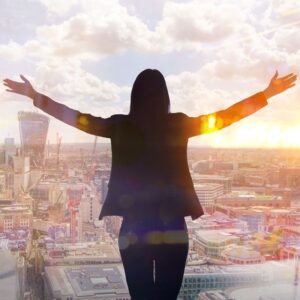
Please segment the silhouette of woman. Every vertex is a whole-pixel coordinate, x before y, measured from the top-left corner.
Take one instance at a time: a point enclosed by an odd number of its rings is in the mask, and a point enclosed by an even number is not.
[[[163,76],[159,71],[148,69],[139,74],[132,88],[130,111],[129,115],[114,115],[108,118],[95,117],[69,108],[52,100],[48,97],[35,91],[31,84],[25,77],[21,76],[23,82],[18,82],[7,79],[3,81],[9,91],[30,97],[34,105],[58,119],[90,134],[110,138],[112,150],[112,167],[108,193],[101,211],[99,218],[110,215],[122,216],[123,220],[118,241],[130,295],[134,300],[155,299],[176,299],[181,286],[188,250],[188,236],[184,216],[191,216],[194,220],[202,215],[203,211],[195,192],[187,164],[187,144],[190,137],[219,130],[255,112],[268,104],[267,99],[295,85],[296,75],[292,74],[279,78],[277,71],[266,89],[223,110],[210,114],[190,117],[182,113],[170,113],[170,102],[167,87]]]

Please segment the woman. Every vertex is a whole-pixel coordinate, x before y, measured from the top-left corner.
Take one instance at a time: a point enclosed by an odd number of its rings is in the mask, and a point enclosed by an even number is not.
[[[170,113],[170,102],[167,87],[163,76],[159,71],[148,69],[139,74],[132,88],[130,111],[128,115],[114,115],[106,119],[78,112],[54,101],[36,91],[25,77],[21,76],[23,82],[18,82],[7,79],[3,81],[9,91],[30,97],[35,105],[47,113],[68,124],[94,135],[110,138],[112,149],[112,167],[108,193],[99,218],[110,215],[122,216],[123,220],[118,241],[130,295],[134,300],[151,299],[176,299],[181,286],[188,250],[188,237],[184,216],[191,216],[194,220],[204,214],[196,195],[189,172],[187,161],[187,144],[190,137],[222,129],[267,105],[267,99],[293,86],[297,75],[291,74],[279,79],[277,71],[266,89],[225,109],[212,114],[190,117],[182,113]]]

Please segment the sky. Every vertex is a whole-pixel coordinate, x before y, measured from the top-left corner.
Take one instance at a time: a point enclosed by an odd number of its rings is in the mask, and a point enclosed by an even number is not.
[[[138,73],[147,68],[160,70],[165,76],[170,95],[172,112],[183,112],[193,117],[226,108],[236,102],[265,89],[277,69],[281,76],[291,72],[300,74],[300,0],[196,0],[192,1],[168,0],[64,0],[0,0],[0,80],[7,78],[18,80],[20,74],[26,75],[37,90],[57,101],[84,112],[103,117],[118,113],[128,114],[131,88]],[[269,104],[253,115],[220,131],[192,138],[189,143],[193,145],[217,147],[300,147],[300,90],[299,85],[269,100]],[[14,137],[19,143],[19,133],[17,116],[18,110],[39,111],[29,98],[6,92],[4,86],[0,83],[0,144],[7,137]],[[49,142],[55,144],[57,131],[62,137],[62,142],[94,142],[94,137],[50,117]],[[102,137],[100,142],[110,142]]]

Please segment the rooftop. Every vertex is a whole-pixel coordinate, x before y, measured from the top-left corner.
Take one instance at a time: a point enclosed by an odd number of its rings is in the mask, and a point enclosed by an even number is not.
[[[5,206],[0,207],[0,213],[30,213],[30,214],[32,213],[28,206],[22,205],[12,205],[10,206]]]
[[[251,300],[255,300],[259,299],[264,300],[280,300],[284,299],[288,300],[299,299],[300,291],[300,286],[295,286],[292,283],[288,284],[278,284],[263,286],[258,286],[246,288],[233,289],[227,293],[233,298],[236,299]]]
[[[63,244],[59,247],[50,250],[48,254],[49,255],[45,255],[45,262],[49,262],[51,264],[62,264],[62,265],[70,263],[74,264],[74,261],[80,262],[83,264],[88,262],[86,261],[103,262],[116,262],[120,261],[119,253],[114,246],[106,243],[82,243],[77,245]]]
[[[250,199],[262,201],[272,201],[276,200],[277,201],[281,201],[283,198],[281,196],[262,194],[256,194],[256,193],[252,191],[235,190],[231,192],[226,194],[225,195],[220,197],[223,201],[223,199],[228,200],[237,199],[241,200],[246,199],[244,200]]]
[[[94,266],[87,265],[67,267],[62,266],[50,267],[46,267],[45,270],[47,281],[52,291],[54,297],[58,297],[71,296],[76,297],[75,299],[98,299],[107,299],[107,297],[118,295],[117,297],[128,296],[128,292],[124,272],[121,264],[99,264]]]
[[[221,230],[197,230],[196,233],[197,238],[201,239],[203,241],[210,243],[223,243],[227,241],[236,240],[240,239],[238,237],[233,234],[235,234],[240,232],[240,230],[236,229],[227,229],[229,230],[223,229],[219,229]]]
[[[263,276],[264,280],[269,282],[272,281],[279,280],[279,282],[286,281],[294,278],[295,266],[295,260],[286,261],[269,261],[258,264],[240,265],[213,265],[207,264],[199,266],[186,266],[185,271],[185,275],[214,274],[251,274],[255,274],[259,273]],[[237,298],[238,299],[245,299],[243,298]],[[259,298],[254,298],[256,300]],[[284,297],[280,299],[285,299]]]
[[[217,187],[218,189],[224,186],[222,184],[214,183],[195,183],[194,186],[196,190],[200,189],[211,190],[215,190]]]
[[[236,245],[232,245],[224,250],[221,254],[231,258],[242,259],[261,259],[261,256],[259,252],[249,247]]]
[[[201,174],[201,175],[197,173],[193,173],[192,176],[195,179],[203,179],[222,180],[231,181],[232,179],[231,177],[221,176],[223,175],[207,174]]]

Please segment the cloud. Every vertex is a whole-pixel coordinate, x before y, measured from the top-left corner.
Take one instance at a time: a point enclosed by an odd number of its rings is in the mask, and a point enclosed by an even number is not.
[[[191,116],[195,116],[206,113],[210,113],[216,110],[224,108],[224,106],[229,105],[228,101],[230,93],[223,90],[216,88],[218,87],[212,88],[206,86],[212,83],[209,79],[205,79],[202,72],[200,71],[194,73],[190,72],[183,72],[179,74],[175,75],[168,76],[166,79],[170,93],[170,96],[172,100],[171,107],[173,112],[180,111],[190,114]]]
[[[76,0],[69,0],[65,1],[57,0],[40,0],[40,3],[44,5],[49,13],[51,13],[59,15],[63,15],[69,12],[70,9],[80,1]]]
[[[107,114],[106,110],[117,105],[122,100],[124,95],[128,93],[128,87],[124,86],[119,86],[116,84],[108,81],[102,80],[96,76],[82,69],[80,65],[75,63],[67,63],[61,66],[60,61],[53,60],[52,62],[42,62],[38,64],[36,69],[37,87],[41,90],[63,102],[67,102],[74,108],[82,109],[90,112],[92,106],[95,112],[101,109],[101,113],[105,115]]]
[[[300,20],[298,26],[299,27],[285,28],[284,28],[275,32],[274,36],[274,40],[279,50],[280,49],[286,52],[290,55],[295,54],[299,51],[300,47],[300,30],[299,32],[300,24]]]
[[[245,14],[232,4],[206,3],[195,1],[185,3],[165,2],[162,18],[158,23],[154,30],[150,30],[143,20],[129,13],[126,7],[122,6],[118,1],[86,0],[80,0],[81,11],[60,23],[51,25],[45,25],[37,28],[37,39],[42,47],[47,47],[48,54],[62,58],[75,58],[83,60],[89,59],[98,60],[108,55],[112,55],[121,51],[133,49],[143,52],[150,52],[163,53],[184,50],[201,50],[209,43],[215,43],[224,40],[242,31]]]
[[[148,37],[149,33],[146,25],[136,17],[128,14],[127,10],[115,1],[109,3],[102,1],[81,1],[84,8],[83,12],[79,13],[60,24],[42,26],[37,29],[38,38],[52,46],[52,54],[61,57],[77,57],[81,59],[98,59],[118,52],[125,49],[134,48],[142,49],[147,48],[150,41]]]
[[[20,59],[24,57],[24,50],[22,46],[17,43],[11,41],[7,44],[0,44],[0,58],[5,60],[14,61],[20,60]]]
[[[167,2],[164,7],[162,20],[158,24],[155,30],[156,38],[169,50],[175,49],[180,50],[184,48],[196,50],[197,49],[201,49],[204,45],[204,43],[213,43],[225,39],[234,33],[236,29],[236,25],[243,21],[244,17],[240,10],[237,7],[230,4],[218,4],[196,1],[192,1],[184,3]]]

